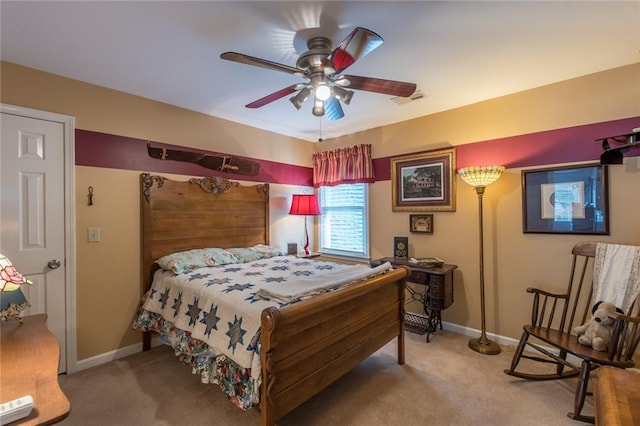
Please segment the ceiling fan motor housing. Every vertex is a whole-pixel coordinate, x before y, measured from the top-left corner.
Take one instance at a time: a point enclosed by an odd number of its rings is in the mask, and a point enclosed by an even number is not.
[[[323,72],[324,67],[327,66],[327,59],[331,54],[332,43],[328,38],[319,36],[310,39],[307,44],[309,49],[308,51],[300,55],[296,63],[297,67],[304,70],[310,74],[314,72]]]

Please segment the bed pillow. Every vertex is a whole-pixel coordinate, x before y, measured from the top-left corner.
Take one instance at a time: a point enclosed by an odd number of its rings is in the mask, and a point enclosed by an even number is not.
[[[235,256],[238,263],[244,263],[283,255],[282,251],[274,247],[262,244],[257,245],[252,247],[242,248],[231,248],[226,250]]]
[[[237,263],[238,261],[234,255],[228,251],[220,248],[205,248],[173,253],[161,258],[156,261],[162,269],[179,274],[203,267],[214,266]]]

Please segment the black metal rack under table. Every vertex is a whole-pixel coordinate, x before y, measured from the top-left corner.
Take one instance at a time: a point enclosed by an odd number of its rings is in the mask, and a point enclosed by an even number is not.
[[[444,264],[440,266],[428,266],[416,264],[402,258],[385,257],[370,261],[372,267],[378,266],[386,262],[390,262],[393,267],[407,266],[411,272],[407,280],[409,282],[424,285],[426,289],[422,292],[418,291],[409,286],[406,287],[409,297],[406,303],[413,301],[419,301],[423,306],[427,320],[426,329],[426,341],[429,342],[430,334],[437,331],[438,325],[441,331],[442,329],[441,311],[449,307],[453,302],[453,272],[458,265]]]

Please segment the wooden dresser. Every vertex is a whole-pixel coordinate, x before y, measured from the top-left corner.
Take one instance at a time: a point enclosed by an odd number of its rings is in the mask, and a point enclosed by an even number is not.
[[[626,370],[607,366],[602,366],[597,371],[597,377],[594,384],[594,397],[595,419],[596,425],[609,426],[625,426],[640,425],[640,372]]]
[[[63,419],[70,413],[70,403],[60,388],[58,382],[58,366],[60,358],[60,350],[58,341],[46,326],[46,313],[24,317],[22,324],[14,320],[0,323],[1,338],[0,343],[0,402],[4,403],[30,394],[34,399],[33,409],[29,416],[10,424],[12,425],[43,425],[55,423]]]

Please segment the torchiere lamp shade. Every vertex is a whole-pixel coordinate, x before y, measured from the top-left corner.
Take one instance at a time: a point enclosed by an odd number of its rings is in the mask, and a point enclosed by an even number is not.
[[[312,216],[313,215],[320,215],[321,213],[318,202],[317,196],[313,194],[293,194],[292,203],[290,209],[289,214],[296,215]],[[305,256],[310,256],[309,245],[309,240],[307,228],[307,220],[305,216],[305,244],[304,246]]]
[[[466,183],[475,187],[484,187],[496,181],[501,175],[506,168],[502,166],[472,166],[460,169],[459,168],[458,172]]]

